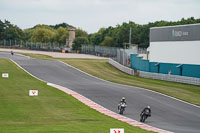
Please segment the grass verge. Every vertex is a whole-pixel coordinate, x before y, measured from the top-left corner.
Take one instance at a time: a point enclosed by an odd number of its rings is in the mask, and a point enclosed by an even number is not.
[[[0,73],[9,73],[9,78],[0,78],[0,132],[3,133],[95,133],[108,133],[111,128],[124,128],[126,133],[132,133],[134,132],[145,133],[149,132],[139,128],[131,126],[125,123],[104,115],[94,110],[83,104],[74,98],[70,95],[68,95],[61,91],[52,87],[46,85],[46,83],[40,81],[32,77],[26,73],[9,60],[5,59],[0,59]],[[35,89],[39,90],[39,96],[33,97],[27,96],[30,89],[34,90]]]

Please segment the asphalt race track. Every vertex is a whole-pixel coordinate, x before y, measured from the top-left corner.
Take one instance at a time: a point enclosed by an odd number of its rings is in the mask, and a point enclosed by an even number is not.
[[[122,96],[126,97],[127,103],[127,107],[124,116],[134,119],[139,121],[140,113],[145,106],[150,105],[152,110],[152,117],[148,118],[145,123],[149,125],[170,131],[180,133],[200,133],[200,108],[185,103],[162,95],[157,93],[140,88],[122,85],[117,84],[104,81],[87,75],[81,72],[58,61],[42,60],[28,58],[24,56],[17,55],[11,56],[10,53],[4,53],[0,52],[0,58],[8,58],[12,59],[19,64],[19,65],[32,74],[37,77],[48,82],[60,85],[68,88],[86,97],[108,109],[117,112],[117,106]]]

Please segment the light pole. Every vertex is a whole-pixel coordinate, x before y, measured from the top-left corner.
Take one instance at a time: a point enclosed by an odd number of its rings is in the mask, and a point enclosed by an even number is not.
[[[130,26],[129,38],[129,45],[131,45],[131,36],[132,28]]]

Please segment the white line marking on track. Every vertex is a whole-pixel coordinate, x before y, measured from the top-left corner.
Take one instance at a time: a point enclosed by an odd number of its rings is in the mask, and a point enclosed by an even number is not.
[[[23,68],[17,63],[13,60],[11,59],[10,58],[11,61],[24,71],[33,77],[43,82],[47,83],[47,82],[35,76]]]

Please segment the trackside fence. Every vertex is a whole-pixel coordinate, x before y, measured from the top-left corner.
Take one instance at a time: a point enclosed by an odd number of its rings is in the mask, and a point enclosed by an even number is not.
[[[147,78],[155,79],[159,80],[170,81],[174,82],[183,83],[194,85],[200,85],[200,78],[187,77],[183,76],[171,75],[156,73],[147,72],[141,71],[137,71],[128,67],[124,66],[110,58],[109,60],[109,64],[113,65],[113,66],[122,71],[128,74],[140,77]]]
[[[19,40],[0,40],[0,47],[5,48],[12,48],[27,49],[35,50],[50,51],[61,52],[61,51],[64,47],[65,44],[57,43],[50,42],[46,43],[36,42],[38,43],[34,42],[31,42]]]
[[[130,66],[130,54],[136,54],[137,52],[136,50],[130,49],[125,49],[114,47],[99,46],[95,45],[82,45],[81,48],[81,53],[97,55],[98,56],[108,57],[111,58],[116,61],[125,66]]]

